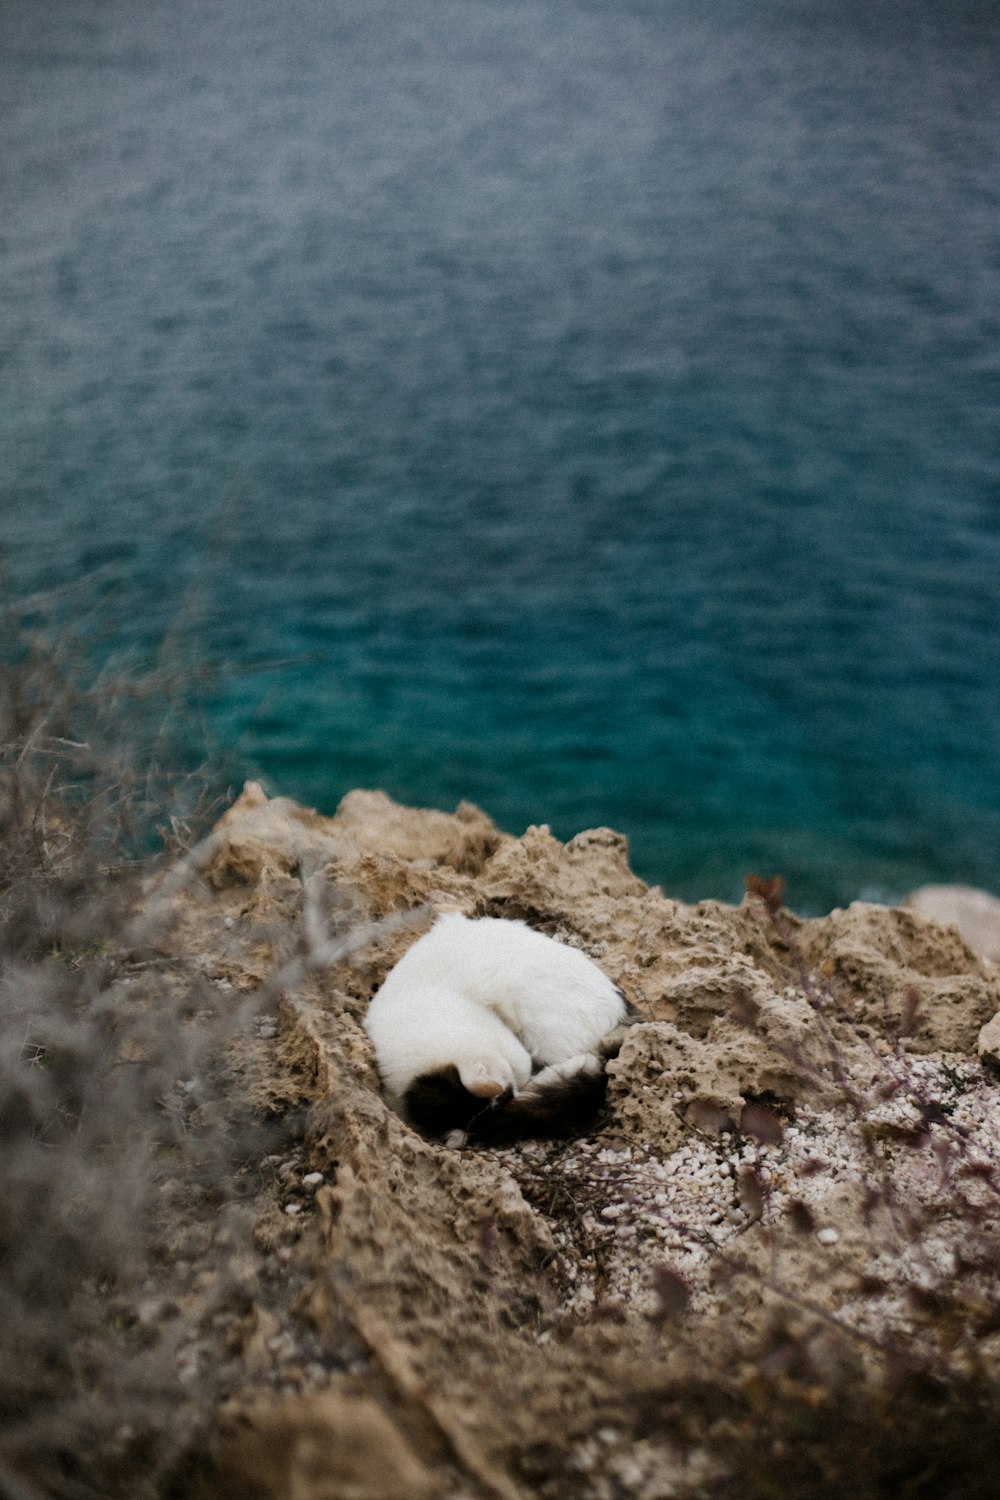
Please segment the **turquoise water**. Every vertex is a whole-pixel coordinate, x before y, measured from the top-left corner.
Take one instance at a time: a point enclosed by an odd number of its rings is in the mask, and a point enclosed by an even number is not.
[[[862,894],[889,899],[930,878],[1000,886],[1000,21],[993,3],[866,0],[363,0],[46,0],[0,6],[0,348],[3,548],[17,588],[55,588],[95,571],[113,593],[116,641],[148,645],[194,596],[202,657],[211,662],[289,661],[225,680],[210,703],[214,734],[273,787],[330,811],[351,785],[381,785],[400,800],[448,807],[470,797],[512,831],[546,820],[560,836],[604,822],[628,832],[638,872],[680,895],[738,897],[746,870],[785,872],[793,906],[814,911]]]

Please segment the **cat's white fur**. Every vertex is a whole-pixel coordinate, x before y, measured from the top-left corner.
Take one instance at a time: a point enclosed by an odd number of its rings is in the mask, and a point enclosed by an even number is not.
[[[528,1086],[535,1068],[571,1064],[573,1070],[598,1066],[593,1049],[626,1017],[626,1001],[608,978],[588,956],[516,921],[496,918],[469,919],[459,913],[447,913],[413,945],[392,970],[372,1000],[364,1024],[375,1049],[377,1064],[388,1091],[400,1097],[417,1077],[454,1065],[466,1090],[485,1099]],[[563,1076],[566,1068],[553,1068],[550,1077]],[[548,1079],[538,1073],[531,1088]]]

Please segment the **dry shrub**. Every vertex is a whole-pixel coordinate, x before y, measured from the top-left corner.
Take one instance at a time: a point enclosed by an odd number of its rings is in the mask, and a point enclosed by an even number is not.
[[[210,1204],[217,1227],[238,1195],[237,1169],[247,1153],[244,1124],[227,1094],[223,1059],[228,1038],[249,1019],[231,1006],[224,1014],[212,987],[178,980],[159,945],[164,935],[136,916],[142,885],[153,867],[160,823],[174,840],[194,837],[207,779],[201,769],[180,776],[164,769],[183,738],[180,709],[190,700],[190,674],[155,664],[142,670],[102,664],[94,630],[55,631],[31,602],[5,610],[0,641],[0,1445],[0,1493],[18,1497],[152,1494],[187,1442],[202,1390],[181,1381],[176,1354],[185,1333],[172,1298],[169,1263],[180,1255],[185,1223]],[[235,1239],[214,1260],[224,1274]]]

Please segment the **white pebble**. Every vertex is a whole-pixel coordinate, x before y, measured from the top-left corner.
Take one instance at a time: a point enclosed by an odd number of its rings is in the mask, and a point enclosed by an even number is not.
[[[306,1174],[302,1179],[303,1186],[310,1188],[316,1188],[324,1182],[324,1174],[317,1171]]]
[[[818,1231],[816,1237],[819,1243],[825,1246],[831,1246],[838,1243],[840,1237],[839,1231],[831,1227],[827,1227]]]

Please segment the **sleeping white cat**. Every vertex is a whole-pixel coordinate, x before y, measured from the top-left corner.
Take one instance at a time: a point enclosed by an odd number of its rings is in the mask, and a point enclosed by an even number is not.
[[[432,1135],[459,1130],[476,1139],[496,1143],[528,1134],[564,1134],[598,1109],[606,1086],[604,1064],[615,1049],[614,1031],[629,1015],[628,1003],[609,978],[585,955],[516,921],[494,918],[471,919],[454,912],[440,917],[395,966],[373,999],[364,1023],[386,1088],[401,1103],[414,1124]]]

